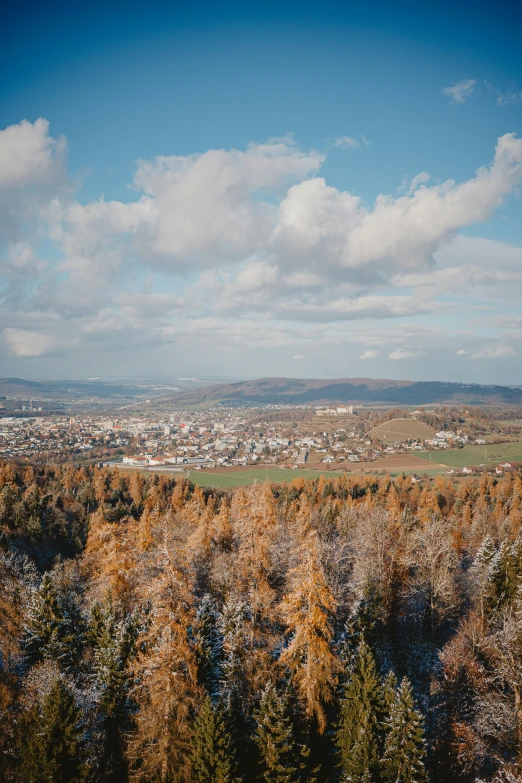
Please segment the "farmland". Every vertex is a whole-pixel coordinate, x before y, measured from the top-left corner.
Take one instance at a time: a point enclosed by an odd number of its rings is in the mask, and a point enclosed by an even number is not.
[[[286,469],[271,467],[258,467],[260,468],[230,469],[211,471],[190,471],[190,480],[200,486],[227,487],[232,487],[251,484],[268,480],[277,483],[289,483],[294,479],[300,477],[307,479],[318,478],[321,474],[328,475],[337,475],[331,471],[300,470]]]
[[[261,483],[267,480],[276,483],[288,483],[297,478],[314,479],[320,476],[333,477],[345,474],[387,474],[394,476],[404,473],[408,475],[414,473],[433,475],[445,472],[445,468],[435,463],[431,467],[424,461],[409,455],[402,455],[379,460],[373,463],[360,463],[347,470],[341,468],[332,470],[294,469],[284,469],[273,467],[238,468],[234,469],[225,468],[213,470],[190,470],[190,479],[194,484],[223,488],[254,484],[256,481]]]
[[[439,451],[419,451],[414,454],[419,458],[432,463],[460,469],[465,467],[478,466],[484,464],[494,465],[506,461],[522,462],[522,442],[465,446],[464,448]]]

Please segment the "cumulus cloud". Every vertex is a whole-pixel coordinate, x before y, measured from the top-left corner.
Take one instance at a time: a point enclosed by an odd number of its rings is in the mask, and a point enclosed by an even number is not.
[[[443,94],[449,96],[454,103],[461,104],[465,103],[467,99],[471,96],[476,84],[477,79],[463,79],[451,86],[443,88]]]
[[[65,138],[55,139],[49,136],[49,122],[41,117],[34,124],[24,120],[19,124],[10,126],[0,131],[0,188],[11,188],[53,182],[63,173],[64,155],[66,148]]]
[[[313,150],[303,151],[290,137],[251,145],[244,150],[214,150],[186,156],[163,156],[137,163],[131,196],[126,200],[97,199],[83,202],[68,189],[64,167],[65,141],[51,138],[47,122],[32,123],[23,122],[0,133],[0,232],[7,249],[0,257],[3,281],[0,287],[2,345],[12,358],[55,356],[77,345],[95,350],[129,350],[137,346],[176,345],[219,350],[220,343],[238,350],[243,344],[285,350],[285,355],[311,359],[311,347],[350,346],[352,359],[371,360],[386,356],[395,361],[424,357],[434,349],[456,361],[455,339],[471,357],[498,358],[514,356],[515,349],[503,346],[480,348],[471,319],[465,329],[456,320],[471,317],[492,330],[510,329],[502,338],[515,345],[514,320],[494,324],[493,297],[516,308],[522,284],[522,249],[498,242],[460,236],[459,229],[487,219],[522,180],[522,140],[509,133],[499,138],[492,162],[467,181],[430,184],[427,171],[405,181],[398,195],[380,195],[369,204],[350,191],[332,187],[319,174],[324,155]],[[458,331],[423,330],[422,319],[429,315],[455,317]],[[48,236],[51,253],[42,259],[37,236]],[[13,165],[8,158],[16,149],[25,150]],[[40,221],[39,232],[26,230],[32,219]],[[348,137],[361,146],[367,143],[363,137]],[[378,324],[388,320],[386,331]]]
[[[335,269],[338,276],[352,277],[357,269],[359,279],[366,274],[381,280],[400,270],[426,268],[432,263],[434,251],[454,236],[459,228],[485,220],[522,179],[522,139],[517,139],[514,134],[506,134],[499,139],[492,164],[479,170],[474,178],[460,184],[450,181],[430,187],[422,187],[409,196],[379,196],[371,209],[364,206],[357,197],[327,185],[323,178],[312,178],[292,187],[280,205],[278,223],[274,231],[272,244],[276,253],[288,263],[315,268],[320,264],[327,270]]]
[[[413,358],[416,356],[415,352],[405,348],[398,348],[389,353],[389,358],[393,360],[403,360]]]
[[[44,207],[63,189],[66,180],[65,172],[66,143],[64,138],[55,139],[49,135],[49,122],[41,117],[33,123],[24,120],[18,124],[12,125],[0,131],[0,247],[7,242],[17,242],[32,229],[33,221],[38,220]]]

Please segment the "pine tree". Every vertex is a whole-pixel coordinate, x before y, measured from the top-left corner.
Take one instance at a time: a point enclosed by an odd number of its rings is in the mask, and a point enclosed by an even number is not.
[[[25,630],[22,644],[29,661],[33,662],[47,658],[55,661],[60,665],[64,667],[70,666],[78,659],[81,647],[81,640],[78,625],[74,623],[59,598],[52,575],[47,573],[43,578],[39,589],[34,597],[30,607],[28,620]]]
[[[415,708],[412,690],[409,682],[405,677],[398,688],[388,717],[385,723],[387,731],[382,762],[382,778],[385,783],[423,783],[427,780],[424,765],[425,751],[423,733],[423,718],[420,712]]]
[[[269,683],[263,692],[258,710],[255,712],[256,726],[255,739],[259,754],[262,779],[268,783],[293,783],[297,778],[297,767],[291,723],[286,713],[285,703],[272,683]]]
[[[231,744],[220,709],[212,704],[210,697],[206,697],[194,723],[192,752],[193,780],[197,783],[234,783],[234,762]]]
[[[372,653],[366,642],[362,641],[358,649],[354,670],[346,686],[341,706],[341,712],[337,732],[337,744],[340,760],[340,765],[344,775],[343,779],[352,783],[363,783],[374,780],[379,767],[381,737],[380,726],[385,707],[383,689]]]
[[[225,604],[220,618],[219,627],[223,640],[223,660],[221,668],[220,696],[225,723],[232,742],[238,753],[238,765],[246,772],[250,763],[252,726],[251,721],[251,705],[252,695],[247,677],[247,673],[251,666],[252,652],[252,638],[250,632],[252,617],[248,603],[231,595]]]
[[[126,775],[126,765],[123,752],[125,731],[128,727],[129,711],[130,707],[128,697],[130,682],[128,667],[129,661],[133,653],[136,634],[135,624],[131,618],[126,622],[118,622],[110,605],[108,611],[100,614],[99,609],[94,609],[90,629],[95,640],[94,665],[95,682],[98,694],[97,706],[100,717],[103,736],[100,763],[100,771],[103,780],[112,781],[124,780]]]
[[[194,637],[198,670],[198,679],[206,688],[210,696],[214,698],[218,695],[221,676],[223,653],[223,639],[218,626],[218,615],[214,600],[210,595],[206,594],[203,598],[197,613],[194,631]]]
[[[519,536],[513,543],[503,542],[496,555],[490,559],[490,566],[486,591],[486,609],[490,611],[499,609],[515,597],[522,582],[522,536]]]
[[[34,706],[23,728],[23,735],[20,739],[21,759],[20,779],[25,783],[79,783],[85,779],[86,769],[81,760],[83,745],[83,731],[81,723],[81,713],[77,705],[73,694],[63,679],[58,677],[45,697],[42,704]]]

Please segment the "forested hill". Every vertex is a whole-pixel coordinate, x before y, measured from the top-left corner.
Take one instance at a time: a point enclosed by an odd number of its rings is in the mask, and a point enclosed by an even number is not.
[[[183,479],[85,467],[9,464],[0,465],[0,780],[12,783],[338,783],[346,781],[377,783],[513,783],[520,781],[522,658],[522,474],[513,471],[500,479],[489,476],[456,485],[441,477],[420,486],[407,477],[335,477],[242,487],[232,491],[202,490]]]
[[[462,384],[433,381],[427,382],[398,381],[382,379],[337,379],[331,380],[276,378],[267,378],[228,384],[220,384],[193,391],[169,395],[173,402],[191,404],[209,403],[234,404],[262,404],[353,403],[381,403],[405,405],[446,404],[484,404],[520,404],[522,400],[522,389],[496,385]]]

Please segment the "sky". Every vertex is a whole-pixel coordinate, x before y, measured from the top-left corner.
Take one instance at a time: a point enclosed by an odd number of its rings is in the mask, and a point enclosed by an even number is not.
[[[145,2],[19,2],[3,10],[0,38],[0,375],[39,378],[106,376],[139,378],[208,377],[356,377],[522,384],[522,8],[513,2],[329,2]]]

